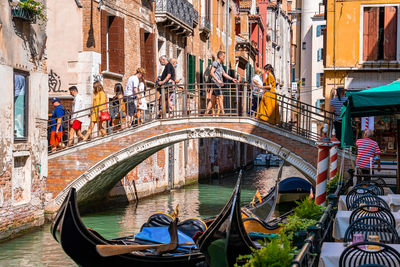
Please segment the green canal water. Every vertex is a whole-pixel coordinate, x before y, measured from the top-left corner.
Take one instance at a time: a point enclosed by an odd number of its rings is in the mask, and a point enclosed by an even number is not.
[[[94,229],[108,239],[132,234],[137,232],[150,215],[156,212],[172,212],[179,203],[180,218],[198,217],[205,218],[216,215],[222,208],[232,192],[237,175],[227,177],[219,181],[214,180],[206,184],[198,184],[175,190],[141,200],[136,204],[123,204],[119,207],[81,216],[86,226]],[[61,247],[53,238],[50,233],[50,225],[46,225],[38,230],[7,242],[0,244],[0,266],[52,266],[56,267],[67,266],[77,266],[63,251]],[[263,196],[275,183],[277,168],[254,168],[244,173],[241,198],[243,204],[249,203],[258,188]],[[292,167],[284,166],[283,177],[297,176],[302,177],[302,175]],[[287,206],[279,206],[274,216],[279,216],[279,212],[284,212],[292,208]]]

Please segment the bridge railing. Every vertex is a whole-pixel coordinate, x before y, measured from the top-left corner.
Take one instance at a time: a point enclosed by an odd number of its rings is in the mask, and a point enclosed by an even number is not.
[[[268,91],[256,91],[247,83],[226,84],[221,88],[217,88],[213,84],[197,83],[191,84],[167,85],[160,87],[151,87],[137,93],[135,97],[114,97],[111,101],[66,115],[61,118],[48,121],[49,149],[50,154],[66,146],[74,146],[82,140],[76,135],[80,125],[76,121],[84,122],[81,131],[85,140],[97,138],[121,131],[127,130],[157,120],[199,117],[246,117],[255,119],[297,134],[316,141],[320,135],[321,126],[325,123],[332,125],[332,113],[302,102],[290,97]],[[101,116],[103,112],[110,114],[111,120],[102,121]]]

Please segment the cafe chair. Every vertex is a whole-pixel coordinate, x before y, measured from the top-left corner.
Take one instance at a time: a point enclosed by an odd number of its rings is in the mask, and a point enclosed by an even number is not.
[[[364,264],[362,265],[357,266],[359,267],[389,267],[389,266],[378,264]]]
[[[364,188],[368,189],[372,191],[377,195],[384,195],[384,191],[383,187],[379,184],[373,181],[369,181],[367,182],[362,182],[355,185],[354,188]]]
[[[339,260],[339,267],[344,267],[365,266],[367,264],[380,264],[371,266],[385,266],[389,267],[400,266],[400,253],[393,248],[388,245],[382,243],[370,242],[367,241],[353,244],[345,249],[342,253]],[[380,247],[376,250],[368,249],[368,246],[375,246]]]
[[[344,236],[344,243],[352,242],[354,234],[362,233],[364,237],[364,240],[368,240],[368,236],[373,235],[378,236],[380,242],[388,244],[399,244],[399,237],[397,232],[393,225],[384,219],[376,217],[371,216],[368,216],[358,219],[351,224],[347,229]]]
[[[350,190],[346,196],[346,204],[347,210],[349,210],[354,201],[358,198],[367,194],[372,195],[376,195],[376,193],[371,190],[367,188],[358,188],[356,187],[351,190]]]
[[[363,217],[368,216],[372,217],[370,216],[381,218],[385,220],[391,224],[392,226],[396,226],[395,218],[394,217],[390,210],[381,206],[377,205],[364,205],[353,210],[350,216],[349,223],[350,224],[351,224],[356,220]]]
[[[390,208],[386,201],[385,201],[381,198],[379,196],[367,194],[356,199],[352,204],[349,210],[353,210],[361,206],[368,205],[374,205],[381,206],[389,210],[390,210]]]

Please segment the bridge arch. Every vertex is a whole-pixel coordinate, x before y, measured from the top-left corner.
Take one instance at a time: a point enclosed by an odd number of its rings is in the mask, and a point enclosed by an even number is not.
[[[293,166],[305,175],[309,181],[315,184],[316,174],[316,169],[312,164],[299,155],[293,152],[293,147],[289,148],[260,136],[248,132],[221,126],[205,126],[203,124],[157,135],[149,137],[126,147],[102,159],[88,169],[71,182],[62,190],[57,195],[49,204],[47,210],[55,210],[61,205],[70,187],[75,187],[78,192],[78,202],[85,204],[105,196],[118,181],[144,160],[156,152],[169,146],[189,139],[206,138],[222,138],[245,143],[264,149],[284,159]]]

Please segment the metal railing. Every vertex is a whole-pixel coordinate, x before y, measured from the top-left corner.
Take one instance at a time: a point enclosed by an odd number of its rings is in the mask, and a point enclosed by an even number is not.
[[[170,85],[159,87],[153,87],[137,93],[136,97],[125,97],[115,98],[109,102],[73,113],[59,118],[58,125],[56,119],[50,120],[48,125],[49,140],[53,138],[50,147],[51,153],[66,146],[75,146],[80,140],[75,135],[79,135],[75,121],[86,122],[90,119],[89,127],[84,123],[81,129],[84,139],[93,139],[113,133],[127,130],[156,120],[201,117],[248,117],[279,127],[283,130],[291,132],[312,140],[317,140],[321,134],[312,130],[312,123],[321,124],[327,123],[331,125],[332,114],[326,111],[318,112],[316,107],[301,102],[293,98],[268,91],[264,92],[255,91],[248,83],[227,84],[222,88],[217,88],[212,84],[195,84]],[[100,120],[102,111],[110,114],[111,120],[105,121]],[[54,146],[54,134],[62,135]],[[55,133],[56,128],[63,131]],[[62,125],[67,126],[61,129]]]
[[[337,205],[339,196],[343,194],[351,184],[352,180],[352,170],[349,170],[350,178],[344,183],[340,183],[337,188],[334,194],[328,196],[328,205],[320,219],[315,226],[310,226],[307,228],[308,236],[305,241],[303,246],[298,253],[292,263],[291,267],[317,267],[318,265],[321,249],[323,242],[330,242],[334,241],[332,236],[334,220],[337,212]]]
[[[207,29],[209,32],[211,28],[210,20],[207,17],[203,16],[201,17],[200,28],[203,29]]]

